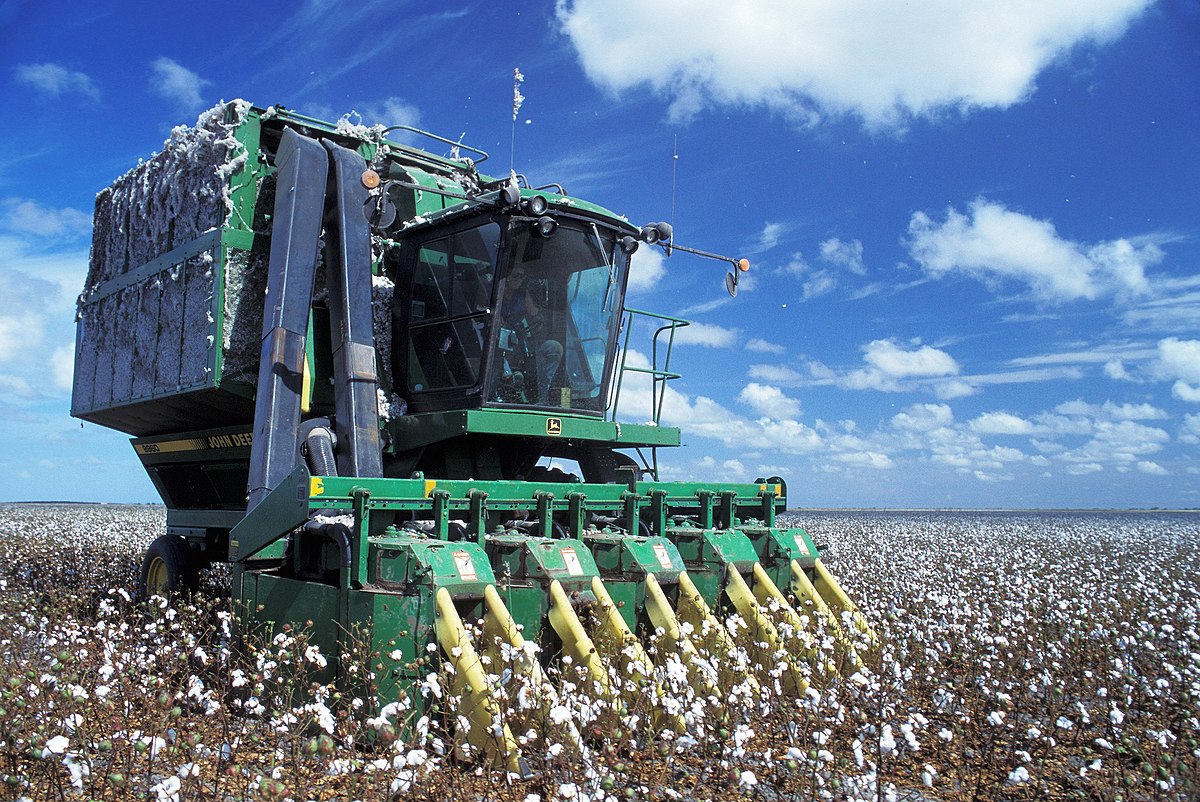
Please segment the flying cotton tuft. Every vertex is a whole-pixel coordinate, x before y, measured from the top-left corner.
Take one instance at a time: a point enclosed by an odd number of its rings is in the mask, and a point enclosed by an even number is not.
[[[514,68],[513,99],[512,119],[515,123],[520,109],[525,99],[524,95],[520,92],[520,84],[524,81],[524,77],[518,68]]]

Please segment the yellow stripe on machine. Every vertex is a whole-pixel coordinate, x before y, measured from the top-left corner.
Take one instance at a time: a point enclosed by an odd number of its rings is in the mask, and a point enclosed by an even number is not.
[[[602,644],[617,652],[610,659],[640,687],[652,690],[656,703],[664,697],[663,689],[655,678],[653,665],[640,642],[629,628],[603,583],[599,577],[592,577],[592,590],[598,601],[600,609],[599,624],[597,634]],[[668,714],[656,705],[656,720],[678,732],[682,732],[687,728],[681,716]],[[651,574],[647,579],[654,580]]]
[[[755,563],[752,570],[754,596],[760,605],[788,624],[791,636],[785,639],[791,642],[791,653],[800,655],[822,674],[828,674],[836,670],[835,665],[821,654],[819,646],[798,615],[759,563]]]

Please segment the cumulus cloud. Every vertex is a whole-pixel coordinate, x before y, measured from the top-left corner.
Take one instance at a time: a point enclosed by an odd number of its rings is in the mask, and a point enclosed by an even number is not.
[[[835,272],[827,269],[814,267],[808,263],[800,252],[795,252],[791,257],[787,264],[783,266],[782,272],[800,280],[802,292],[801,300],[806,301],[827,294],[838,286],[838,282]]]
[[[92,219],[90,215],[72,208],[55,209],[33,200],[18,198],[7,198],[0,201],[0,227],[17,235],[33,235],[37,237],[48,237],[74,239],[90,233]]]
[[[204,104],[202,93],[205,86],[211,83],[169,58],[162,57],[152,63],[151,89],[161,97],[175,104],[181,108],[190,110],[198,108]]]
[[[91,78],[83,72],[73,71],[56,63],[20,64],[16,69],[16,78],[18,82],[31,88],[49,98],[56,99],[68,94],[78,94],[93,101],[100,100],[100,91]]]
[[[745,249],[747,253],[753,254],[766,252],[772,249],[779,243],[780,239],[786,228],[782,223],[767,222],[753,243],[752,243]]]
[[[779,355],[786,353],[787,349],[782,345],[759,338],[752,338],[745,343],[745,350],[760,353]]]
[[[951,425],[954,420],[951,408],[945,404],[926,404],[913,405],[893,417],[891,423],[895,428],[909,431],[927,433]]]
[[[644,85],[670,100],[669,115],[680,121],[713,106],[755,106],[769,108],[797,121],[812,124],[828,116],[855,115],[871,128],[900,126],[913,117],[935,117],[947,111],[1005,107],[1024,101],[1033,91],[1038,73],[1082,43],[1107,43],[1120,37],[1149,0],[1097,0],[1087,3],[1047,3],[1040,0],[976,3],[846,3],[697,0],[683,9],[677,0],[558,0],[557,17],[591,81],[614,92]]]
[[[1086,402],[1081,399],[1065,402],[1055,407],[1055,412],[1065,415],[1083,416],[1107,420],[1159,420],[1169,418],[1168,414],[1163,410],[1146,403],[1136,404],[1127,403],[1117,404],[1111,401],[1107,401],[1099,405]]]
[[[902,380],[952,376],[960,372],[959,364],[946,352],[924,344],[908,349],[891,339],[873,340],[863,347],[864,359],[868,366],[843,375],[836,383],[847,389],[868,389],[895,392],[905,389]]]
[[[821,243],[820,248],[821,259],[829,264],[841,267],[857,275],[866,275],[866,270],[863,258],[863,247],[861,241],[855,240],[845,242],[837,238],[831,238]]]
[[[644,292],[655,288],[666,272],[665,258],[660,248],[640,247],[631,257],[628,281],[628,292]]]
[[[362,115],[367,124],[382,124],[386,126],[405,125],[420,127],[421,115],[419,108],[398,97],[390,97],[381,101],[364,103],[362,107]]]
[[[1005,412],[989,412],[981,415],[971,421],[970,426],[973,431],[983,434],[1027,435],[1035,431],[1032,423],[1018,416]]]
[[[50,356],[50,375],[52,383],[55,389],[65,392],[70,392],[73,384],[74,355],[74,348],[68,345],[59,347]]]
[[[806,383],[806,377],[803,373],[785,365],[767,364],[756,364],[751,366],[748,372],[751,378],[778,384],[791,385],[800,385]]]
[[[1187,402],[1200,402],[1200,340],[1187,340],[1172,337],[1159,341],[1155,372],[1162,378],[1175,380],[1172,390],[1174,396]]]
[[[693,322],[686,327],[677,330],[674,341],[676,345],[697,345],[715,348],[725,348],[735,346],[739,330],[723,327],[719,325]]]
[[[1026,285],[1038,301],[1054,303],[1077,300],[1094,300],[1104,295],[1140,296],[1150,291],[1144,269],[1160,262],[1165,254],[1153,242],[1138,246],[1124,239],[1087,245],[1062,238],[1051,222],[1009,210],[1002,204],[977,198],[965,215],[950,207],[944,221],[938,222],[922,211],[912,214],[906,243],[913,258],[932,278],[960,272],[997,288],[1011,282]]]
[[[799,418],[801,410],[799,401],[787,396],[777,387],[750,382],[738,394],[738,400],[748,405],[761,415],[772,419]]]

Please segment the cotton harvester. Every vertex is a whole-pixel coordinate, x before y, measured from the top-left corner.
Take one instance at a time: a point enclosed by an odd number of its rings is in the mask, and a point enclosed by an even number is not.
[[[311,621],[312,637],[326,655],[345,653],[351,633],[369,640],[383,696],[410,694],[427,672],[430,654],[450,665],[469,744],[515,770],[519,749],[497,701],[489,656],[518,653],[530,681],[541,686],[556,662],[569,662],[603,693],[617,693],[621,676],[638,675],[652,692],[656,660],[681,659],[700,694],[719,704],[723,680],[708,656],[748,650],[764,681],[801,695],[831,659],[851,669],[874,637],[802,529],[779,526],[787,485],[777,476],[746,483],[658,481],[658,449],[680,444],[680,430],[660,425],[674,336],[685,321],[623,306],[630,257],[639,246],[696,251],[674,244],[668,224],[639,227],[554,185],[533,189],[520,175],[490,178],[476,168],[488,154],[409,128],[451,147],[447,158],[390,140],[393,129],[326,123],[277,107],[261,109],[239,101],[218,107],[172,135],[162,151],[98,194],[89,275],[80,299],[72,414],[126,433],[167,508],[167,532],[150,544],[140,574],[144,594],[193,589],[204,565],[230,562],[234,600],[247,627]],[[645,424],[617,421],[622,386],[649,410]],[[640,323],[652,358],[637,359],[630,338]],[[824,620],[837,646],[825,649],[808,630]],[[748,263],[731,259],[730,290]],[[327,680],[341,682],[341,661],[332,659]]]

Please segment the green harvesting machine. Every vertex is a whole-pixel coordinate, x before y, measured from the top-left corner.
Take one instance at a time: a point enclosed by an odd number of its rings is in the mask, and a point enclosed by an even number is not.
[[[555,185],[532,187],[519,175],[490,178],[477,168],[488,154],[412,128],[398,136],[431,138],[449,148],[446,158],[393,140],[395,128],[323,122],[279,107],[260,108],[240,101],[219,105],[97,196],[89,275],[79,302],[72,415],[126,433],[167,508],[167,529],[147,550],[139,578],[145,595],[192,589],[205,565],[229,562],[234,600],[244,625],[278,629],[290,622],[311,622],[311,636],[326,655],[346,655],[352,637],[368,639],[383,696],[413,695],[433,659],[451,667],[465,742],[514,771],[521,765],[518,744],[497,700],[499,657],[549,700],[555,665],[571,664],[601,696],[617,697],[629,676],[651,689],[662,660],[681,660],[698,695],[719,708],[728,678],[719,667],[740,654],[750,680],[800,695],[831,670],[851,671],[875,640],[870,627],[818,557],[818,547],[804,530],[780,525],[787,485],[777,476],[742,482],[659,482],[658,450],[680,444],[680,430],[658,424],[670,379],[671,342],[685,321],[624,306],[630,256],[640,245],[717,256],[674,244],[669,224],[638,226]],[[644,424],[617,421],[621,393],[649,419]],[[326,668],[330,682],[348,682],[341,659]],[[749,263],[730,259],[729,289]],[[669,710],[662,726],[681,726]]]

